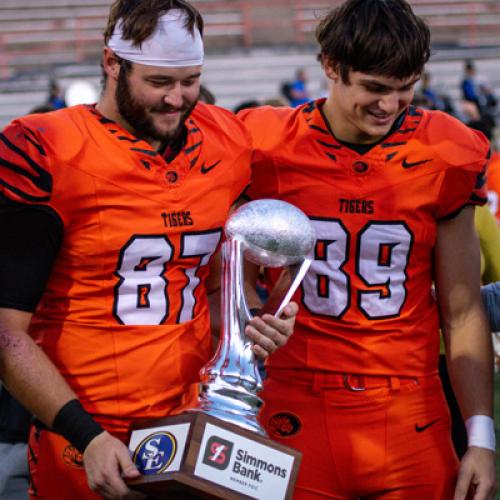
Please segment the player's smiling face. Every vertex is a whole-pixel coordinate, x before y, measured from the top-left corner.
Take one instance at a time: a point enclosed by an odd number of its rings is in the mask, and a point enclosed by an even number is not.
[[[121,69],[116,88],[116,102],[120,114],[130,126],[137,136],[149,140],[165,142],[174,137],[196,104],[199,96],[200,86],[201,66],[196,66],[180,68],[163,68],[143,65],[134,63],[129,73]]]
[[[341,140],[354,143],[369,143],[376,142],[388,133],[397,118],[413,100],[415,83],[419,80],[418,76],[402,79],[351,71],[347,82],[343,81],[339,73],[332,69],[327,67],[327,74],[333,82],[331,92],[325,105],[325,110],[334,134]]]

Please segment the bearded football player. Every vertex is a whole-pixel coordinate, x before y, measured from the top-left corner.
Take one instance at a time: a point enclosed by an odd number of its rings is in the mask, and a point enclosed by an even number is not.
[[[181,0],[117,0],[110,10],[102,62],[106,82],[99,102],[93,106],[80,105],[55,112],[16,119],[0,135],[0,254],[0,377],[15,397],[37,417],[30,436],[29,451],[32,498],[68,499],[83,498],[135,498],[123,480],[139,476],[124,443],[130,423],[138,418],[157,418],[176,413],[196,402],[199,369],[209,361],[212,351],[207,294],[217,287],[208,280],[209,267],[218,248],[228,211],[250,181],[250,137],[241,123],[227,110],[197,103],[203,62],[202,19],[196,8]],[[255,318],[247,328],[248,337],[255,342],[255,352],[264,357],[285,341],[291,330],[296,306],[290,305],[284,319]]]

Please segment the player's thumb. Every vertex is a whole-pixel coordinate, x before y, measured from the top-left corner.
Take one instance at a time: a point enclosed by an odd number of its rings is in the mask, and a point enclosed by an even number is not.
[[[468,468],[464,468],[462,467],[459,472],[456,486],[454,496],[454,500],[465,500],[468,493],[470,484],[472,479],[472,471]]]
[[[292,301],[287,304],[283,311],[283,316],[281,317],[288,318],[297,315],[299,308],[298,304],[297,303]]]
[[[131,459],[127,448],[124,447],[117,455],[118,460],[120,468],[122,472],[122,477],[130,479],[135,478],[141,475],[139,471]]]

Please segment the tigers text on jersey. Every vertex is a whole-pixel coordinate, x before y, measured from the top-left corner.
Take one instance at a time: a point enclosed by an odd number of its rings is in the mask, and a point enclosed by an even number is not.
[[[14,121],[0,137],[0,195],[14,202],[47,206],[59,216],[64,228],[64,237],[44,294],[33,316],[29,332],[42,347],[77,394],[85,408],[110,430],[125,432],[131,419],[163,417],[181,404],[190,386],[198,381],[198,371],[208,360],[212,350],[205,285],[209,261],[221,241],[223,227],[231,206],[250,181],[250,138],[241,124],[230,112],[199,103],[186,123],[188,137],[184,148],[170,164],[146,143],[102,116],[92,107],[80,106],[42,115],[32,115]]]
[[[317,234],[313,263],[295,298],[301,306],[294,334],[286,346],[271,357],[268,364],[272,367],[339,371],[349,373],[424,375],[436,372],[439,347],[439,320],[436,302],[431,291],[433,276],[433,253],[439,221],[453,216],[466,204],[485,203],[484,174],[488,153],[488,143],[484,137],[445,114],[410,108],[396,130],[363,155],[335,140],[321,111],[322,99],[297,109],[267,107],[243,111],[240,115],[252,134],[254,149],[252,183],[248,193],[251,198],[278,198],[296,205],[311,218]]]

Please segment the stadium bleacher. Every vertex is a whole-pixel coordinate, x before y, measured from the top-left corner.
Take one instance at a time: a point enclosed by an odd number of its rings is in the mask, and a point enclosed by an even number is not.
[[[0,77],[6,78],[29,68],[44,68],[57,64],[79,63],[95,59],[100,52],[102,33],[111,0],[24,0],[21,9],[17,0],[1,0],[0,5]],[[194,4],[203,12],[206,24],[206,41],[208,50],[238,46],[242,47],[259,46],[270,44],[309,44],[313,42],[313,30],[320,16],[334,5],[339,4],[340,0],[237,0],[194,0]],[[428,22],[432,29],[435,42],[443,44],[463,46],[500,45],[500,2],[493,0],[410,0],[416,12]]]
[[[318,95],[323,80],[320,67],[315,60],[314,29],[320,17],[340,0],[193,0],[204,16],[207,53],[204,81],[215,94],[222,106],[232,107],[246,99],[276,97],[281,82],[292,77],[296,67],[304,66],[310,75],[313,94]],[[102,35],[111,0],[24,0],[21,8],[17,0],[0,0],[0,126],[15,116],[27,112],[45,99],[50,78],[56,77],[64,88],[76,79],[86,79],[99,88],[99,59],[102,48]],[[431,64],[434,81],[450,89],[453,97],[457,95],[464,57],[478,58],[478,69],[500,93],[500,64],[495,62],[500,53],[500,2],[496,0],[409,0],[416,12],[426,19],[431,28],[435,47],[434,61],[449,61]]]

